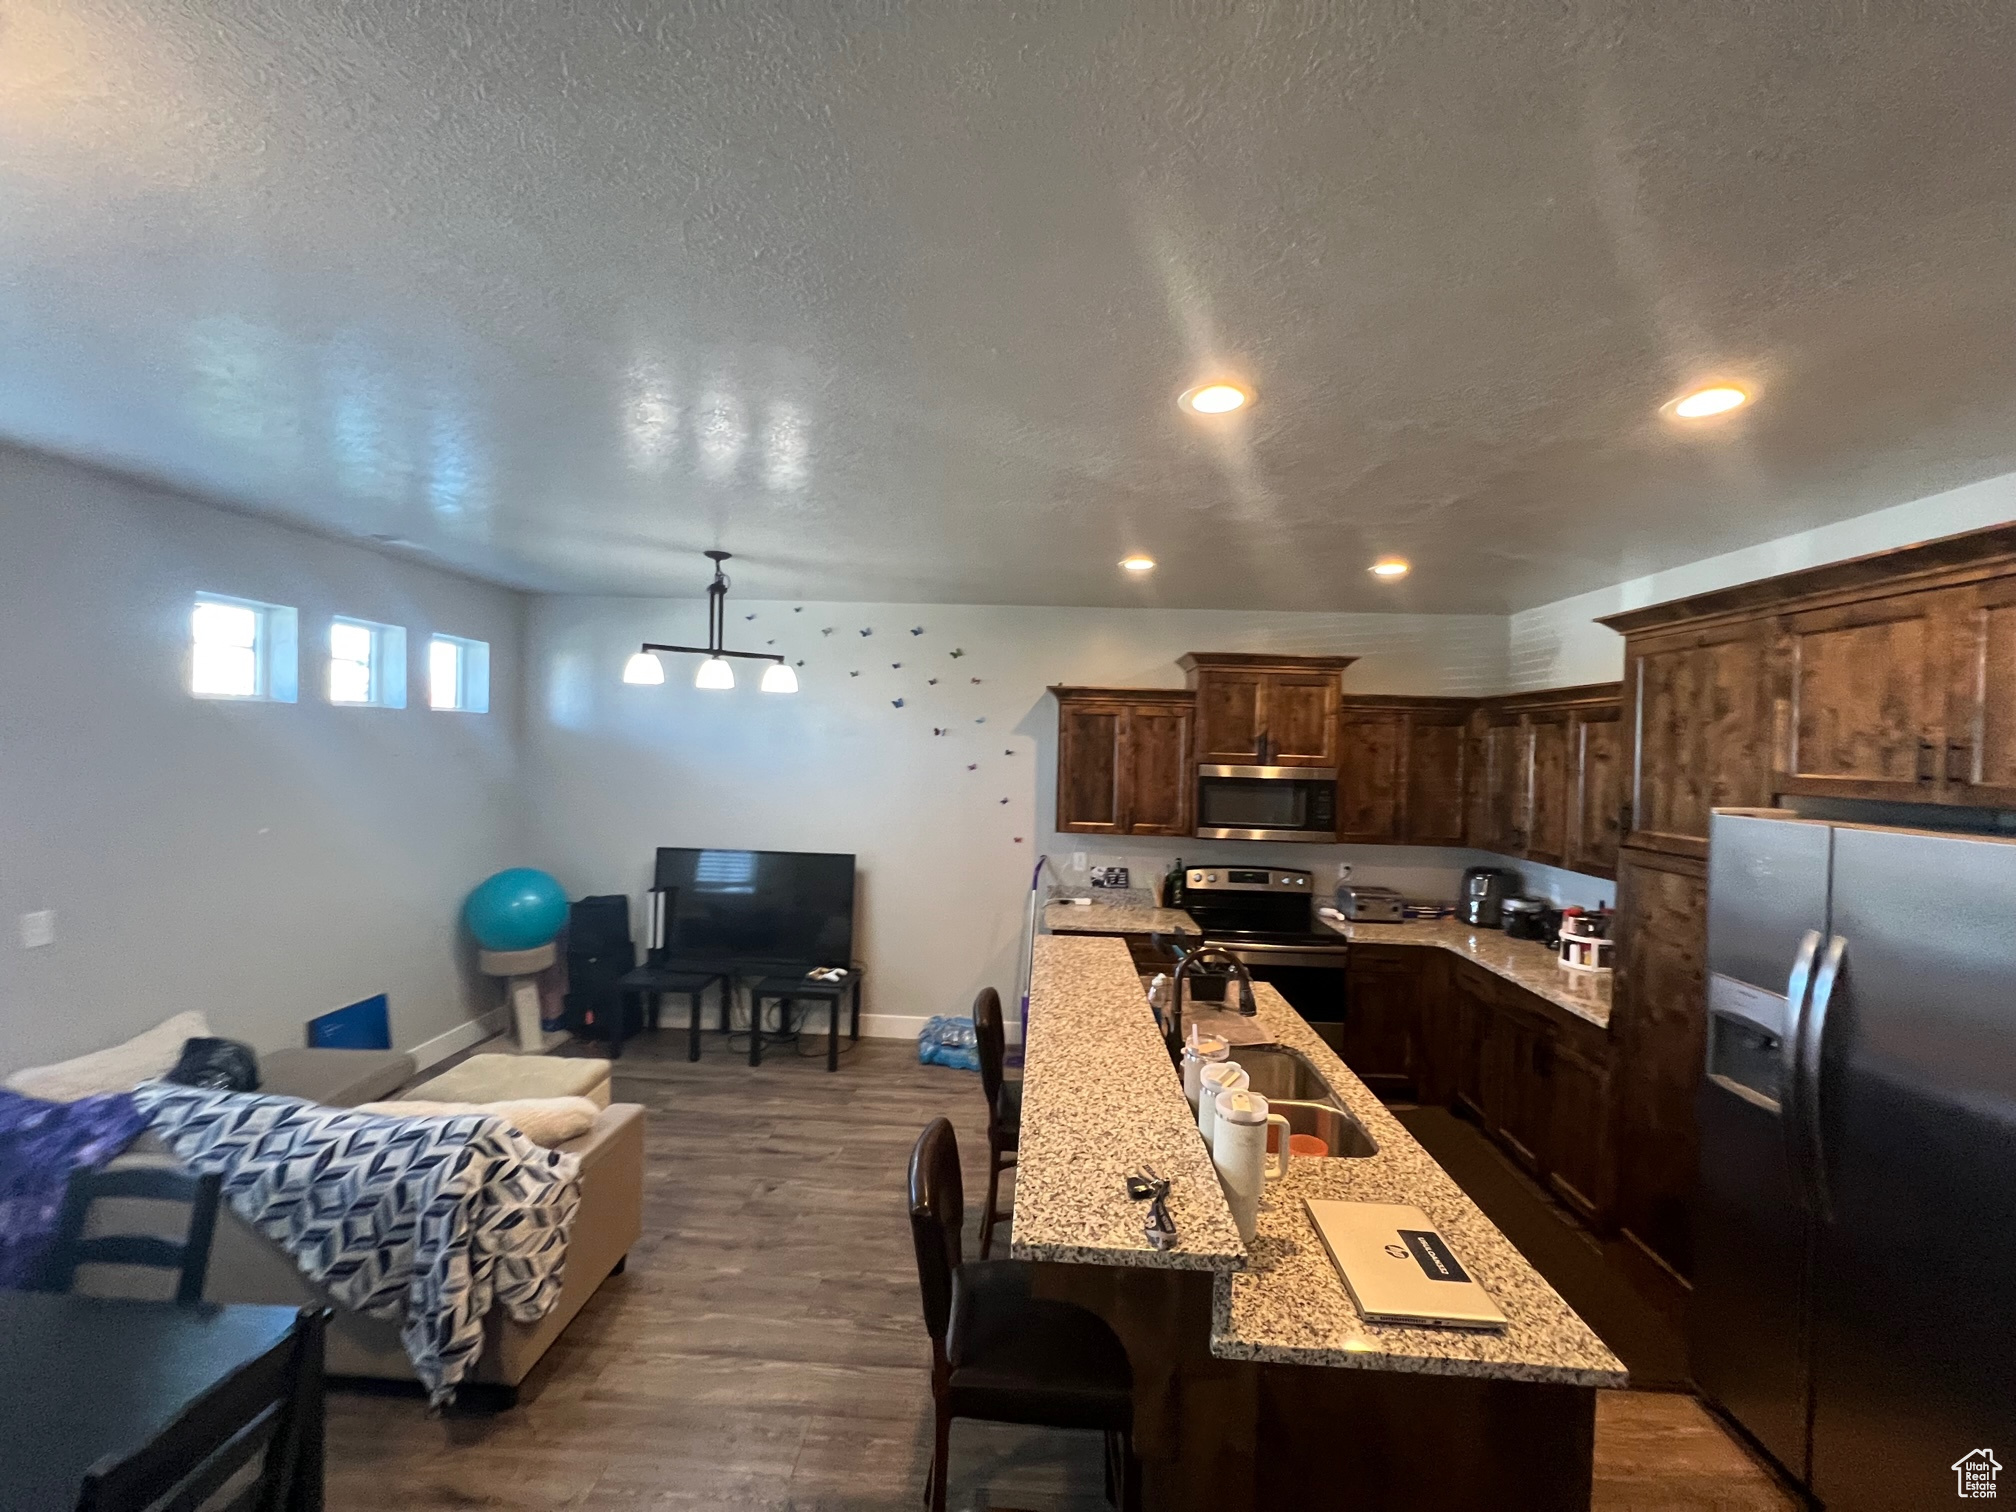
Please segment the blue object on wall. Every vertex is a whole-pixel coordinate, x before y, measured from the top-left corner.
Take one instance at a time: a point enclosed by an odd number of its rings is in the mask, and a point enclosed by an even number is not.
[[[490,951],[511,952],[534,949],[552,942],[568,918],[568,898],[558,882],[545,872],[529,868],[511,868],[493,875],[472,891],[465,903],[464,916],[479,945]]]
[[[392,1048],[389,1026],[389,1007],[387,994],[379,994],[307,1021],[307,1043],[310,1048],[359,1049],[386,1050]]]

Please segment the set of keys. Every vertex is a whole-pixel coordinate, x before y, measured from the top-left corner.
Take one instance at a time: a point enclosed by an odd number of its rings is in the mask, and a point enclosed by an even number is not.
[[[1144,1225],[1144,1236],[1152,1249],[1165,1250],[1175,1243],[1176,1229],[1166,1205],[1170,1184],[1168,1180],[1157,1175],[1152,1168],[1144,1165],[1140,1173],[1130,1174],[1125,1178],[1128,1195],[1134,1201],[1150,1202],[1148,1221]]]

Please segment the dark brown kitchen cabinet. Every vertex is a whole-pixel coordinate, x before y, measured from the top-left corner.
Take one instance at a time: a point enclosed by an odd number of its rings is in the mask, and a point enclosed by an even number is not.
[[[1399,710],[1346,706],[1340,719],[1337,813],[1337,838],[1342,843],[1399,844],[1404,834],[1406,783],[1406,714]]]
[[[1467,844],[1506,856],[1608,875],[1614,863],[1618,818],[1618,684],[1600,684],[1480,700],[1472,722]]]
[[[1680,855],[1627,849],[1619,853],[1617,943],[1613,998],[1615,1141],[1615,1212],[1624,1230],[1683,1277],[1691,1273],[1692,1251],[1689,1211],[1694,1183],[1697,1143],[1694,1106],[1705,1052],[1705,863]]]
[[[1075,834],[1187,835],[1192,832],[1192,785],[1189,760],[1194,715],[1191,694],[1180,690],[1128,690],[1053,688],[1059,707],[1056,829]]]
[[[1572,798],[1570,775],[1570,716],[1564,708],[1529,712],[1525,717],[1524,780],[1524,836],[1521,854],[1528,859],[1554,866],[1564,866],[1568,852]]]
[[[1199,764],[1337,767],[1340,676],[1356,657],[1289,657],[1226,653],[1189,653],[1179,659],[1196,697],[1195,758]]]
[[[1524,843],[1525,733],[1517,714],[1488,707],[1480,711],[1475,742],[1475,779],[1471,791],[1469,841],[1474,846],[1508,856],[1518,854]]]
[[[1606,1224],[1611,1204],[1610,1097],[1610,1068],[1604,1032],[1589,1024],[1558,1036],[1552,1046],[1549,1075],[1548,1181],[1557,1197],[1587,1223],[1600,1229]]]
[[[1464,798],[1469,746],[1466,726],[1475,703],[1471,700],[1364,697],[1343,700],[1338,724],[1338,840],[1345,842],[1385,844],[1462,845],[1464,834]]]
[[[1361,945],[1351,949],[1347,974],[1345,1021],[1335,1049],[1366,1085],[1382,1095],[1413,1095],[1417,1087],[1426,1004],[1414,948]]]
[[[1944,797],[1953,802],[1977,806],[2016,808],[2016,578],[2004,578],[1954,593],[1947,643],[1947,716],[1945,724]]]
[[[1625,721],[1637,736],[1626,773],[1629,822],[1624,845],[1705,858],[1709,812],[1718,806],[1756,806],[1769,801],[1768,756],[1772,726],[1769,690],[1770,633],[1762,623],[1746,623],[1626,643]]]
[[[1450,970],[1449,995],[1453,1011],[1455,1064],[1452,1103],[1489,1129],[1497,1122],[1499,1077],[1492,1050],[1497,995],[1494,979],[1485,971],[1459,961]]]
[[[1854,602],[1784,616],[1777,642],[1787,703],[1775,788],[1779,793],[1899,801],[1926,801],[1936,796],[1945,776],[1946,685],[1943,666],[1955,596],[1941,589]]]
[[[1570,717],[1570,813],[1566,869],[1583,873],[1614,878],[1622,827],[1620,811],[1624,793],[1621,709],[1614,700],[1608,706],[1573,710]]]

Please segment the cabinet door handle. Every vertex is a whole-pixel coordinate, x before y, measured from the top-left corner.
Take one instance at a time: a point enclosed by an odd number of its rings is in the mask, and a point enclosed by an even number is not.
[[[1633,818],[1633,805],[1627,800],[1619,803],[1617,821],[1619,832],[1627,834],[1631,831]]]
[[[1921,740],[1918,744],[1916,779],[1920,784],[1931,784],[1936,780],[1935,767],[1935,746],[1931,741]]]
[[[1973,743],[1969,741],[1949,741],[1947,746],[1946,769],[1946,778],[1949,783],[1969,784],[1974,781],[1974,768]]]

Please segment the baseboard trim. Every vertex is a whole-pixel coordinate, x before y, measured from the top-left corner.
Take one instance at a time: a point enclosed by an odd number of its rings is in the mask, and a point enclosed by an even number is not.
[[[424,1071],[453,1055],[506,1031],[508,1024],[506,1009],[500,1007],[456,1026],[411,1048],[409,1052],[415,1061],[417,1070]]]

